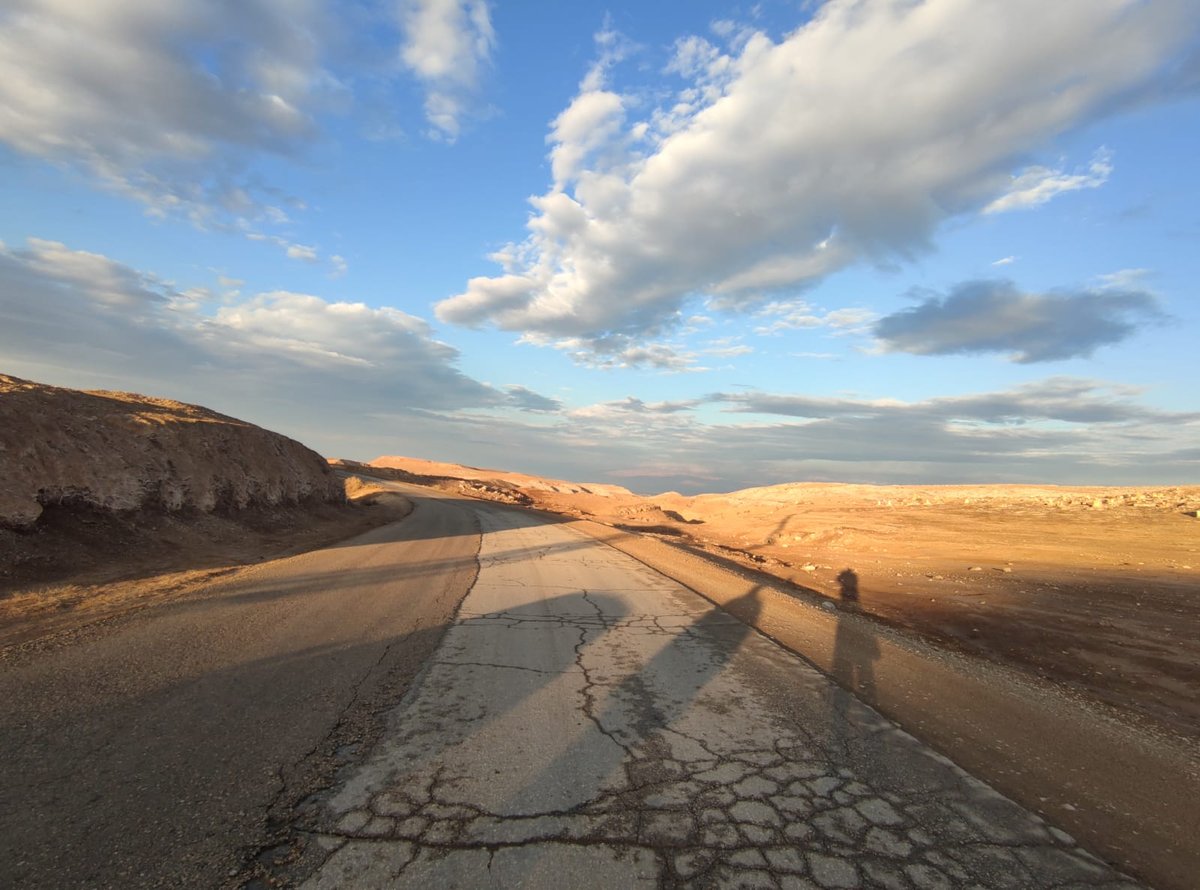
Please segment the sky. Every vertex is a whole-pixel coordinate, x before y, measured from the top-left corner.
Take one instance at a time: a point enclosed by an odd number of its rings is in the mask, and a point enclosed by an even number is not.
[[[331,457],[414,456],[657,491],[718,491],[784,482],[1200,484],[1200,300],[1200,10],[1194,0],[804,0],[753,3],[494,0],[5,0],[0,26],[0,373],[60,386],[131,391],[197,403],[286,434]]]

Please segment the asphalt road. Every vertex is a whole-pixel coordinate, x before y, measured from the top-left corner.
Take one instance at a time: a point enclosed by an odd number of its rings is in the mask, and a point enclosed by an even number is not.
[[[767,617],[763,600],[750,592],[722,609],[589,535],[532,513],[410,489],[417,507],[407,520],[331,548],[264,565],[172,605],[150,608],[43,646],[7,653],[0,670],[0,887],[265,887],[271,878],[308,887],[770,887],[779,888],[1136,887],[1047,823],[962,771],[792,653],[751,629]],[[835,643],[833,674],[869,685],[878,651]]]
[[[52,645],[6,653],[0,674],[0,888],[213,887],[237,881],[247,857],[265,843],[295,802],[378,731],[376,715],[394,704],[432,651],[476,575],[479,538],[475,513],[453,501],[421,501],[409,519],[332,547],[257,567],[195,596],[84,630]]]
[[[797,657],[682,586],[564,524],[536,521],[530,514],[477,504],[483,530],[479,577],[421,676],[390,715],[382,742],[305,812],[304,855],[281,873],[309,888],[382,887],[491,887],[568,888],[708,886],[789,888],[1134,887],[1066,835],[962,771]],[[872,654],[844,651],[842,670],[870,672]],[[753,619],[753,596],[734,610]]]

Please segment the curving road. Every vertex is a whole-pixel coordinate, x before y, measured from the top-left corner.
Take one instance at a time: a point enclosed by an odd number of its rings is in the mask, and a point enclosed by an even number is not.
[[[796,657],[684,587],[593,538],[532,513],[405,488],[418,506],[407,520],[340,545],[250,570],[197,596],[84,630],[75,639],[9,653],[1,664],[0,887],[265,886],[265,879],[313,887],[771,887],[776,888],[1135,887],[1054,828],[961,771]],[[732,610],[753,620],[757,602],[751,593]]]
[[[530,514],[478,504],[483,530],[479,577],[418,683],[391,715],[384,741],[329,792],[310,820],[304,887],[487,887],[566,888],[709,886],[786,888],[1137,887],[1080,848],[1068,837],[957,768],[785,650],[675,582],[564,524],[532,522]]]

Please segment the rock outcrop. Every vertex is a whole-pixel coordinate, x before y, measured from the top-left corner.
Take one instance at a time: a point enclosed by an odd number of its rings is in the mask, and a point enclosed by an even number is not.
[[[321,456],[292,439],[197,406],[122,392],[83,391],[47,386],[0,374],[0,524],[16,529],[33,525],[46,508],[57,506],[110,513],[150,510],[214,512],[309,502],[344,502],[343,484]]]

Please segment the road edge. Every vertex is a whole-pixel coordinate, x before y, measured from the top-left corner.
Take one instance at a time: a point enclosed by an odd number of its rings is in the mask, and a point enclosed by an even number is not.
[[[739,566],[723,565],[708,554],[588,520],[545,514],[631,557],[688,588],[811,663],[893,721],[1018,803],[1039,814],[1121,869],[1161,890],[1192,890],[1195,875],[1200,874],[1200,848],[1193,843],[1200,831],[1200,754],[1181,739],[1133,727],[1080,700],[1005,667],[938,648],[856,612],[841,609],[814,596],[808,601],[785,581]],[[835,640],[841,652],[874,651],[877,665],[870,685],[839,675],[834,660]],[[753,612],[736,606],[736,599],[757,599]]]

